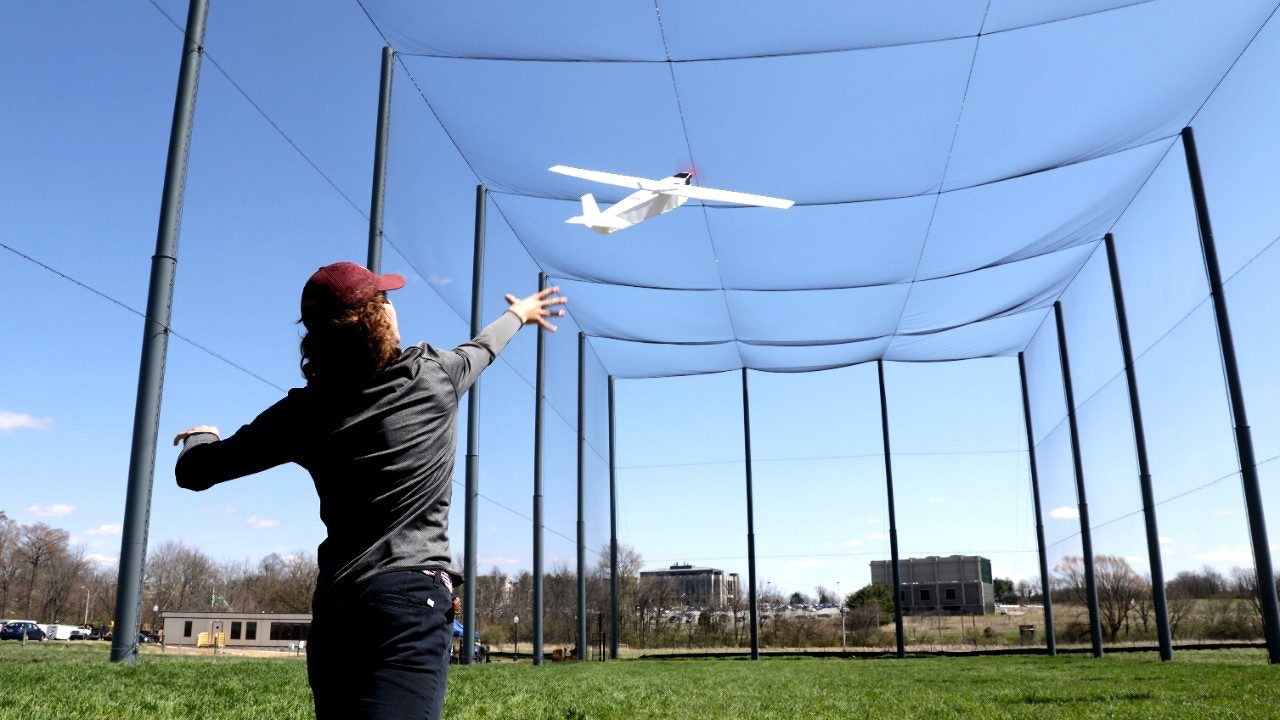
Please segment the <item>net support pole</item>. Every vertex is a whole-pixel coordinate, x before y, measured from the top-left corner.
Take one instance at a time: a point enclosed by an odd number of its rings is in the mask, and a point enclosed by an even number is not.
[[[1161,661],[1172,661],[1172,644],[1154,498],[1146,445],[1145,433],[1126,309],[1113,234],[1107,233],[1104,238],[1118,330],[1120,338],[1129,397],[1144,516],[1151,581],[1151,587]]]
[[[585,455],[586,443],[585,424],[586,418],[585,399],[586,335],[582,332],[578,333],[577,440],[577,528],[576,538],[577,562],[577,657],[581,662],[588,659],[587,587],[586,578],[586,531],[584,494],[586,484]]]
[[[478,538],[480,385],[482,379],[477,379],[468,392],[465,467],[465,500],[463,614],[462,664],[474,664],[475,650]],[[483,316],[483,294],[487,191],[483,185],[477,185],[476,190],[474,231],[472,289],[470,321],[470,335],[473,339],[482,332]]]
[[[747,538],[748,554],[748,594],[750,630],[750,645],[751,659],[758,660],[760,655],[759,644],[759,629],[754,518],[753,470],[752,458],[748,369],[743,367],[741,372],[744,433]]]
[[[160,411],[177,260],[176,256],[181,224],[182,207],[208,9],[208,0],[191,0],[189,4],[163,187],[155,253],[152,258],[132,436],[117,586],[111,661],[132,663],[137,661],[137,643]]]
[[[532,505],[533,545],[532,640],[532,659],[535,666],[544,665],[544,626],[543,507],[543,437],[545,394],[545,354],[546,332],[540,325],[537,334],[536,357],[534,442],[533,492]],[[545,273],[539,273],[538,285],[539,291],[546,290],[548,279]]]
[[[1215,317],[1223,366],[1230,402],[1237,450],[1259,591],[1262,618],[1270,663],[1280,663],[1280,612],[1277,605],[1277,594],[1251,431],[1248,421],[1219,263],[1192,127],[1185,127],[1181,133]]]
[[[1019,352],[1018,357],[1025,425],[1027,437],[1028,454],[1036,531],[1040,578],[1043,598],[1044,620],[1044,630],[1046,637],[1046,649],[1049,656],[1056,656],[1056,640],[1045,538],[1032,419],[1030,409],[1030,400],[1024,352]]]
[[[383,47],[381,58],[381,69],[378,114],[377,118],[368,243],[367,268],[374,273],[380,273],[382,253],[385,181],[387,164],[387,149],[390,119],[394,53],[391,47]],[[477,333],[473,327],[473,337]]]
[[[893,482],[890,435],[884,365],[883,359],[877,360],[882,426],[883,455],[884,459],[889,520],[892,589],[894,602],[894,613],[896,653],[899,658],[905,657],[905,642],[899,555]]]
[[[619,609],[617,515],[616,464],[615,441],[615,401],[613,376],[608,376],[609,486],[610,508],[610,659],[618,659]]]
[[[1055,301],[1054,308],[1059,354],[1070,436],[1073,466],[1073,473],[1077,497],[1085,582],[1085,599],[1088,609],[1092,652],[1095,659],[1103,656],[1102,634],[1090,526],[1078,427],[1063,313],[1061,301]]]

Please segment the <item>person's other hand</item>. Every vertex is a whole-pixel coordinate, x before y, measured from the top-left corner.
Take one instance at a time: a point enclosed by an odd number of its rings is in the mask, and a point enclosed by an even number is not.
[[[551,297],[559,292],[558,286],[553,286],[519,300],[513,294],[506,294],[505,298],[513,312],[526,324],[536,323],[544,329],[554,332],[558,329],[547,320],[548,317],[562,317],[566,312],[562,309],[549,309],[553,306],[567,304],[567,297]]]
[[[211,433],[220,439],[220,435],[219,431],[215,426],[205,425],[201,425],[192,427],[177,434],[174,438],[173,445],[177,445],[188,438],[193,435],[204,433]]]

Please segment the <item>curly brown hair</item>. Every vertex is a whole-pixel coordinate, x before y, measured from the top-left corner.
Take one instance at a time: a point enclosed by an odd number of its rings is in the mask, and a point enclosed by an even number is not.
[[[351,385],[363,382],[399,358],[401,352],[397,338],[383,305],[386,301],[384,293],[379,293],[362,306],[342,310],[338,314],[316,318],[306,316],[302,321],[307,331],[300,343],[301,356],[300,369],[309,384],[319,382],[327,384]]]

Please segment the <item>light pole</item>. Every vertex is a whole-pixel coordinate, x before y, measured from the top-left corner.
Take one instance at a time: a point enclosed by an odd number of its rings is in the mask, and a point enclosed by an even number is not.
[[[518,615],[513,617],[513,659],[515,659],[518,654],[518,628],[519,618]]]
[[[844,599],[841,593],[839,580],[837,583],[837,599],[841,621],[841,644],[842,652],[846,651],[845,609]]]
[[[88,625],[88,617],[90,598],[90,589],[86,586],[81,585],[81,589],[85,590],[86,594],[85,609],[84,614],[84,618],[82,626]]]

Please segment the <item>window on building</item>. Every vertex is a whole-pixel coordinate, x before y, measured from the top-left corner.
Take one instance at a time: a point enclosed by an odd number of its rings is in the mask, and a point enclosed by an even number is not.
[[[245,630],[245,639],[249,641],[257,640],[256,639],[257,621],[252,622],[247,622]]]
[[[956,590],[953,588],[949,588],[945,590],[945,600],[956,600]]]
[[[184,624],[183,637],[192,637],[192,631],[193,621],[185,621]]]
[[[271,640],[285,640],[289,641],[306,640],[309,633],[309,623],[276,623],[270,623],[269,636]]]
[[[920,599],[923,601],[930,601],[931,597],[930,591],[926,589],[920,589]]]
[[[242,622],[238,621],[232,621],[231,626],[230,639],[235,640],[241,639]]]

